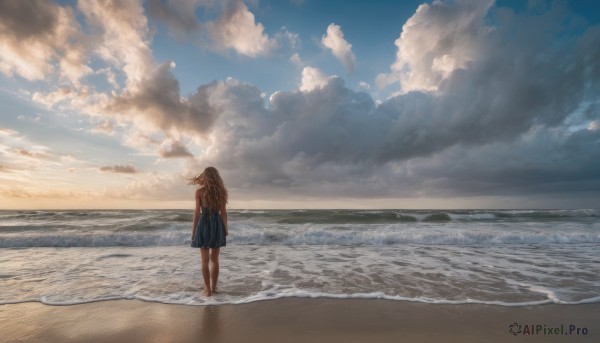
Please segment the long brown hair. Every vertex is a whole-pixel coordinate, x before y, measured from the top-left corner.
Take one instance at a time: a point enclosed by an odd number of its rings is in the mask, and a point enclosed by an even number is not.
[[[215,167],[207,167],[201,174],[190,179],[189,180],[189,184],[204,186],[204,200],[205,202],[204,207],[217,210],[228,203],[228,192],[218,171]]]

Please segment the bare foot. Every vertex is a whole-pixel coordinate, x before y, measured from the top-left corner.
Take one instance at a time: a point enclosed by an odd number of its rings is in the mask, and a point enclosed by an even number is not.
[[[212,296],[212,292],[208,289],[205,288],[204,290],[204,294],[207,298],[208,297]]]

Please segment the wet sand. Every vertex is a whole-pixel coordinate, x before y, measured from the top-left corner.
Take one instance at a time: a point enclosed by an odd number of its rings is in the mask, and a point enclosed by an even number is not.
[[[543,305],[523,307],[509,307],[489,305],[447,305],[368,299],[334,299],[286,298],[238,305],[198,306],[171,305],[130,300],[107,301],[67,306],[52,306],[36,303],[0,305],[0,341],[5,342],[259,342],[508,342],[600,342],[600,304],[564,305]],[[509,325],[515,322],[521,325],[521,330],[525,330],[525,325],[541,325],[539,334],[513,336],[509,331]],[[580,329],[580,334],[542,334],[544,324],[547,330],[562,325],[566,333],[572,324]],[[587,329],[584,336],[582,328]]]

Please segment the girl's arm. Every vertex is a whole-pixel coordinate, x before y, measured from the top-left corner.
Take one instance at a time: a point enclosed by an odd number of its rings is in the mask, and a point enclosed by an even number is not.
[[[194,238],[196,229],[198,222],[200,213],[201,205],[201,194],[202,194],[200,189],[197,189],[195,193],[195,197],[196,203],[193,220],[192,235],[192,239]]]
[[[226,205],[224,204],[221,208],[220,213],[221,211],[221,216],[223,220],[224,224],[225,232],[225,236],[229,235],[228,234],[228,229],[227,216]]]

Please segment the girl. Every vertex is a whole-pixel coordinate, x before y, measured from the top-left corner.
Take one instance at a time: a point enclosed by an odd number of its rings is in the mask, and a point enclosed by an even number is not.
[[[199,175],[190,180],[190,184],[201,186],[195,191],[195,197],[196,203],[193,222],[191,247],[200,248],[202,263],[202,272],[205,286],[204,293],[207,297],[216,292],[216,288],[219,271],[219,263],[218,259],[220,247],[225,246],[228,233],[226,205],[228,201],[228,193],[221,178],[217,169],[213,167],[208,167]]]

